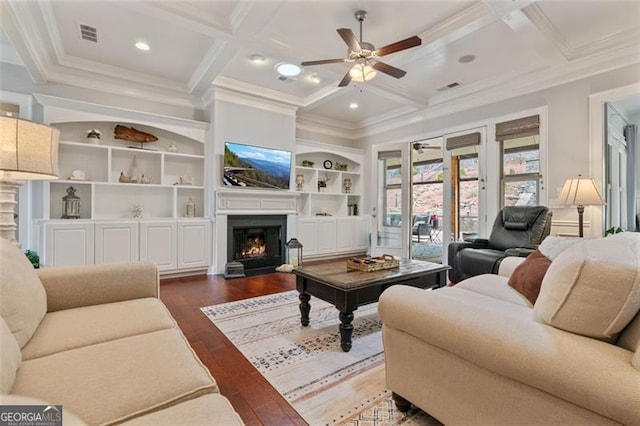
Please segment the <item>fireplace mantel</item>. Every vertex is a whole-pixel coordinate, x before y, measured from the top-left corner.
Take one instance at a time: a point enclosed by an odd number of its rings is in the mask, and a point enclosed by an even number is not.
[[[248,189],[240,189],[236,190],[216,190],[216,214],[226,215],[243,214],[297,214],[297,205],[298,193],[294,192],[286,191],[254,190]]]

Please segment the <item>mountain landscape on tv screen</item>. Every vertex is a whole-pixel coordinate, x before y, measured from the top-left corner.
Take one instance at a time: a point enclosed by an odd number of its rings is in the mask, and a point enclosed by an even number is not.
[[[280,189],[288,189],[290,179],[290,153],[283,151],[272,150],[264,148],[252,147],[247,145],[226,143],[225,147],[224,160],[224,174],[223,181],[225,185],[229,186]],[[270,157],[279,159],[280,161],[271,160]],[[289,158],[288,160],[282,158],[283,155]]]

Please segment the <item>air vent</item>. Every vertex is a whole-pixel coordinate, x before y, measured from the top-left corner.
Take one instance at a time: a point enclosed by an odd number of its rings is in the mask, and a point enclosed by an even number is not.
[[[88,25],[83,24],[79,24],[79,28],[81,37],[82,39],[96,43],[97,43],[97,29]]]
[[[460,83],[456,82],[454,82],[447,85],[437,89],[438,91],[442,91],[454,88],[460,86]]]

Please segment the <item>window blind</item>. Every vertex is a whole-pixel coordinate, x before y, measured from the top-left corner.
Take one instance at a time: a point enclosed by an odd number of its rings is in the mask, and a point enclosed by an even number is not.
[[[473,133],[467,134],[449,138],[446,139],[446,149],[449,150],[471,146],[478,145],[481,143],[481,136],[479,132],[475,132]]]
[[[539,134],[539,128],[540,124],[539,115],[535,115],[513,120],[512,120],[496,124],[496,141],[501,141],[520,138]]]

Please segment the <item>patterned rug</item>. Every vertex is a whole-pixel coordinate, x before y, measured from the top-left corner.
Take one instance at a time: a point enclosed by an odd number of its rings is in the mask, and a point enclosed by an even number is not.
[[[201,308],[208,318],[213,322],[300,414],[311,425],[332,425],[337,424],[362,425],[440,425],[437,421],[421,411],[414,408],[405,414],[397,411],[391,397],[391,392],[385,388],[384,359],[381,337],[381,324],[377,316],[377,304],[366,305],[355,311],[352,350],[346,354],[340,347],[338,311],[328,303],[312,297],[311,302],[310,324],[307,328],[300,325],[298,291],[281,293]]]

